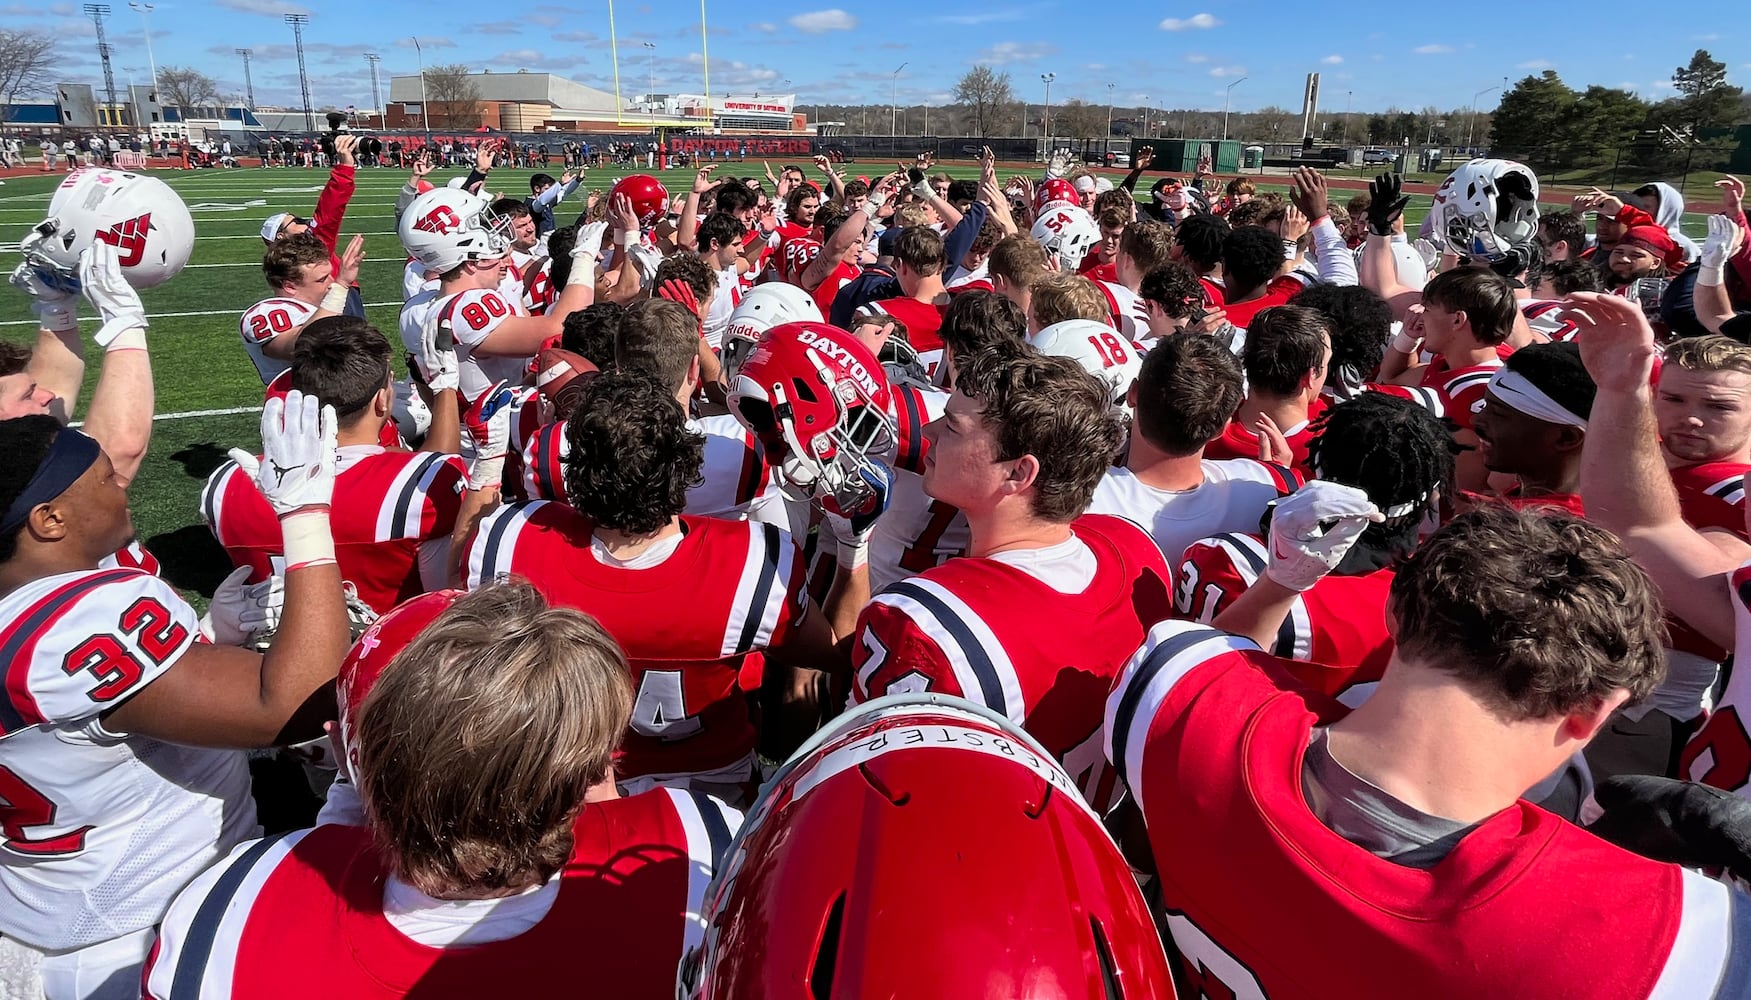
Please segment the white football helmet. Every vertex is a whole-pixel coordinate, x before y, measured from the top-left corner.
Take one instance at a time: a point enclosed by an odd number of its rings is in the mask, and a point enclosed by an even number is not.
[[[467,261],[495,260],[510,252],[510,227],[508,221],[491,210],[488,200],[465,191],[445,187],[425,192],[415,198],[398,222],[398,236],[409,254],[430,270],[441,273],[449,271]]]
[[[1539,183],[1533,171],[1516,161],[1479,158],[1460,166],[1446,179],[1436,193],[1431,214],[1435,233],[1454,254],[1497,260],[1534,240],[1539,214]]]
[[[1128,417],[1131,412],[1127,399],[1130,388],[1140,373],[1142,359],[1136,347],[1114,328],[1102,322],[1083,319],[1071,319],[1047,326],[1028,338],[1030,345],[1045,355],[1064,357],[1075,361],[1086,371],[1108,387],[1108,395],[1114,412]]]
[[[97,239],[115,245],[123,275],[130,285],[142,289],[158,285],[177,275],[191,256],[194,231],[192,217],[184,202],[166,183],[154,177],[109,168],[83,168],[68,175],[55,192],[45,220],[33,226],[19,248],[39,279],[52,287],[75,294],[79,292],[78,270],[81,253]]]
[[[1030,235],[1057,259],[1060,269],[1072,273],[1079,267],[1087,253],[1102,239],[1100,229],[1088,212],[1078,206],[1066,204],[1056,204],[1046,208],[1036,220]]]
[[[721,342],[721,357],[727,381],[738,374],[744,362],[767,329],[783,324],[799,322],[825,322],[814,298],[797,286],[781,282],[769,282],[755,287],[743,296],[731,314]]]

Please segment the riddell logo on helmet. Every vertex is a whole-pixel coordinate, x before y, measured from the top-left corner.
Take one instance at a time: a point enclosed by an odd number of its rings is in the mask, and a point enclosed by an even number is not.
[[[137,265],[143,260],[151,224],[151,212],[135,218],[114,224],[109,229],[97,232],[95,238],[115,246],[118,251],[118,260],[121,267],[129,267]]]
[[[873,398],[881,387],[858,358],[844,345],[834,339],[811,330],[803,330],[797,335],[800,343],[840,363],[859,384],[866,394]]]

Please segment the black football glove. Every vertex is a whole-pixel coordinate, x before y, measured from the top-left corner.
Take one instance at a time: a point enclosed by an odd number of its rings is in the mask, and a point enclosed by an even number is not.
[[[1595,835],[1642,856],[1693,868],[1720,868],[1743,880],[1751,880],[1751,801],[1712,786],[1649,775],[1620,775],[1599,783],[1594,796],[1605,813],[1588,828]]]
[[[1370,202],[1367,212],[1367,218],[1370,230],[1374,235],[1389,236],[1393,234],[1393,225],[1402,215],[1410,198],[1402,193],[1402,177],[1393,173],[1383,173],[1369,184]]]

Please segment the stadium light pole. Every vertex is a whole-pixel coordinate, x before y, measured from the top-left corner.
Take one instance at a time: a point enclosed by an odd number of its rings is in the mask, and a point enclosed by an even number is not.
[[[430,136],[429,117],[429,111],[426,86],[426,78],[423,66],[423,50],[416,36],[409,36],[416,50],[416,58],[419,64],[421,88],[422,128],[427,133],[428,141]]]
[[[247,100],[249,110],[255,111],[255,100],[253,92],[253,86],[250,63],[253,50],[248,48],[235,48],[234,52],[238,54],[243,58]]]
[[[1107,85],[1109,93],[1109,105],[1107,121],[1107,138],[1111,140],[1113,133],[1112,129],[1114,90],[1115,86],[1112,82]]]
[[[656,132],[654,97],[654,54],[656,47],[655,43],[645,40],[642,44],[647,51],[647,69],[648,73],[647,90],[647,103],[650,113],[651,132]]]
[[[1043,112],[1042,135],[1050,142],[1050,87],[1055,78],[1055,72],[1049,72],[1041,75],[1041,79],[1045,87]]]
[[[381,100],[378,68],[381,57],[378,53],[368,52],[363,55],[370,68],[372,84],[373,104],[373,112],[381,116],[385,113]]]
[[[1472,155],[1472,145],[1477,114],[1477,102],[1483,95],[1502,89],[1498,86],[1493,86],[1479,91],[1474,95],[1471,104],[1471,111],[1467,134],[1467,156]]]
[[[1233,89],[1241,83],[1245,81],[1248,77],[1243,76],[1227,86],[1225,94],[1225,102],[1224,106],[1222,140],[1228,139],[1228,124],[1231,94]]]
[[[142,3],[130,0],[129,4],[130,8],[140,13],[142,18],[144,29],[144,38],[147,51],[151,76],[151,85],[154,92],[154,100],[156,100],[155,92],[157,87],[155,60],[153,53],[149,19],[149,13],[155,9],[155,5],[150,3]]]
[[[303,26],[310,20],[310,15],[302,13],[290,13],[283,16],[283,20],[293,28],[306,127],[306,132],[315,133],[313,111],[305,64],[302,36]]]
[[[890,136],[897,136],[897,77],[910,62],[904,62],[893,71],[891,82],[891,97]]]

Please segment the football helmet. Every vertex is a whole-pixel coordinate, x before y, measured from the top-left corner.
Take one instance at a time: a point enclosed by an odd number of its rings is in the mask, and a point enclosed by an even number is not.
[[[435,619],[466,592],[459,590],[441,590],[413,597],[376,619],[355,641],[339,667],[336,688],[340,750],[344,756],[340,764],[353,784],[358,785],[356,736],[362,705],[369,692],[389,663]]]
[[[721,357],[727,379],[733,379],[763,334],[770,328],[783,324],[804,322],[823,323],[824,319],[814,298],[795,285],[779,282],[757,285],[743,296],[731,314],[721,342]]]
[[[489,200],[462,190],[445,187],[434,189],[416,197],[398,221],[398,235],[406,250],[427,269],[440,273],[449,271],[468,261],[497,260],[510,251],[510,221],[492,212]]]
[[[691,1000],[791,1000],[795,998],[1048,996],[1084,1000],[1175,996],[1165,954],[1136,883],[1118,849],[1067,774],[1033,738],[1000,716],[965,700],[940,695],[889,696],[852,709],[804,744],[765,785],[705,891],[703,936],[681,958],[678,994]]]
[[[1475,256],[1494,261],[1534,241],[1539,213],[1539,183],[1533,171],[1516,161],[1479,158],[1460,166],[1442,183],[1435,196],[1432,211],[1436,231],[1445,241],[1447,249],[1462,257]]]
[[[1061,178],[1052,178],[1043,181],[1036,191],[1034,205],[1036,214],[1042,212],[1049,206],[1056,204],[1079,205],[1080,196],[1072,182]]]
[[[727,406],[743,425],[759,436],[779,487],[792,499],[814,501],[830,514],[865,510],[876,495],[870,481],[887,478],[877,459],[891,452],[896,442],[890,386],[883,368],[867,347],[846,331],[822,322],[792,322],[769,328],[729,383]]]
[[[80,293],[79,263],[82,252],[97,239],[115,245],[124,278],[137,290],[157,286],[177,275],[190,258],[195,228],[188,208],[176,192],[158,178],[121,170],[89,167],[69,173],[54,193],[45,219],[31,228],[19,245],[23,256],[41,282],[72,295]]]
[[[1049,325],[1027,338],[1028,342],[1043,354],[1072,359],[1107,388],[1113,411],[1129,417],[1128,392],[1141,371],[1141,358],[1135,347],[1123,335],[1107,324],[1087,319],[1072,319]]]
[[[1061,270],[1074,273],[1086,255],[1101,239],[1100,229],[1088,212],[1073,204],[1059,204],[1044,210],[1034,222],[1030,235],[1057,259]]]
[[[663,184],[653,176],[646,174],[633,174],[622,178],[613,185],[610,194],[611,198],[623,194],[627,195],[631,200],[641,228],[649,230],[665,217],[668,211],[669,196]]]

